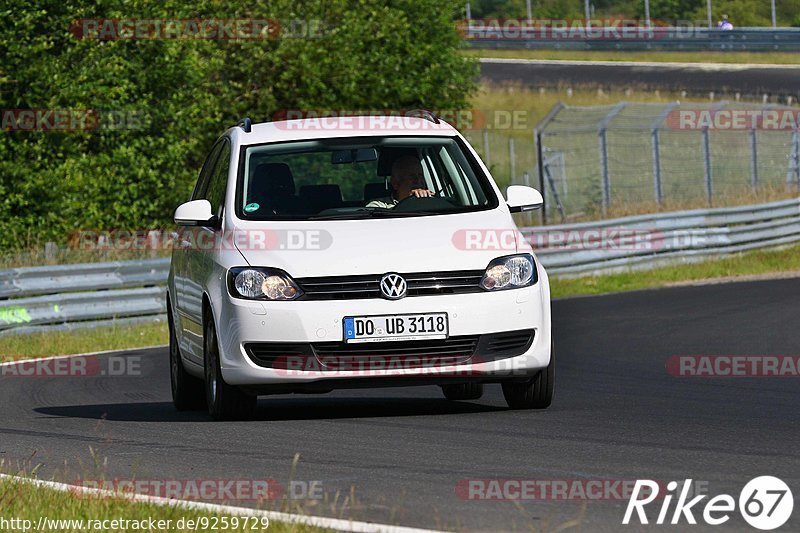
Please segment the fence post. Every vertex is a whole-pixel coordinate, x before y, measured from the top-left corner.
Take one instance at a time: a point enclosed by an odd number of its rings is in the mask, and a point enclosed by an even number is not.
[[[45,243],[44,251],[45,259],[46,263],[55,262],[57,259],[58,252],[59,250],[58,245],[54,242],[49,241]]]
[[[547,205],[544,172],[543,150],[542,143],[541,132],[537,127],[534,131],[535,144],[537,161],[537,169],[539,177],[539,189],[543,199],[543,204],[540,212],[541,224],[545,225],[547,221],[546,203]]]
[[[599,147],[600,153],[601,175],[602,205],[603,214],[605,215],[610,203],[610,184],[606,133],[606,129],[604,127],[599,130]]]
[[[515,156],[515,150],[514,141],[513,137],[509,137],[509,152],[510,174],[510,183],[513,184],[516,179]]]
[[[655,198],[659,206],[663,203],[663,190],[660,161],[660,128],[663,122],[674,108],[679,104],[676,102],[671,102],[666,105],[652,122],[650,126],[652,138],[654,190]]]
[[[597,126],[600,146],[602,189],[602,209],[604,216],[610,204],[611,198],[611,192],[609,171],[608,158],[608,151],[606,134],[606,130],[612,121],[625,107],[628,103],[623,101],[614,106],[599,122]]]
[[[751,186],[754,192],[758,186],[758,169],[757,146],[757,133],[755,128],[749,129],[749,133],[751,152]]]
[[[652,140],[652,158],[654,182],[654,191],[655,199],[658,205],[661,206],[663,198],[662,193],[661,170],[660,163],[660,141],[658,128],[653,128],[651,132]]]
[[[797,129],[792,131],[791,149],[786,180],[786,191],[789,192],[793,190],[797,190],[800,183],[800,136]]]
[[[709,129],[706,126],[702,131],[702,145],[704,161],[705,181],[708,205],[713,205],[713,187],[711,162]]]
[[[490,155],[489,138],[488,129],[484,128],[483,131],[483,136],[484,158],[487,167],[491,168],[491,160]]]
[[[541,210],[541,222],[543,226],[547,221],[546,207],[547,207],[545,183],[543,155],[544,154],[542,133],[550,122],[554,119],[559,112],[566,107],[562,102],[558,102],[548,113],[543,120],[538,123],[534,130],[534,135],[536,140],[535,145],[537,152],[537,169],[539,177],[540,194],[541,192],[544,202]]]

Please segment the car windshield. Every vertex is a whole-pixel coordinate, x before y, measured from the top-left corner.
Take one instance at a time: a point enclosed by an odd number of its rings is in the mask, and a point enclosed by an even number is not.
[[[400,217],[447,214],[494,208],[498,201],[486,177],[459,139],[447,137],[371,137],[365,138],[315,140],[250,146],[244,150],[242,170],[237,193],[237,215],[242,218],[257,220],[310,220]]]

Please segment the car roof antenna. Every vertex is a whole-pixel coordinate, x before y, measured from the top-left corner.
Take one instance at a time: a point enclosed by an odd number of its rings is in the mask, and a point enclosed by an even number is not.
[[[245,117],[237,123],[237,126],[241,127],[244,131],[246,133],[250,133],[252,129],[252,122],[250,118],[249,117]]]

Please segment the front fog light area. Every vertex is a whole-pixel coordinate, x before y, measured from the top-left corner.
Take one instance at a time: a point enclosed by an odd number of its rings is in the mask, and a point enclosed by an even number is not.
[[[522,254],[513,256],[501,257],[491,262],[488,266],[481,282],[481,286],[485,289],[490,291],[524,287],[534,284],[538,279],[532,255],[528,254]]]
[[[233,297],[258,300],[293,300],[301,295],[301,291],[287,273],[278,270],[254,268],[234,268],[229,271],[229,288]]]

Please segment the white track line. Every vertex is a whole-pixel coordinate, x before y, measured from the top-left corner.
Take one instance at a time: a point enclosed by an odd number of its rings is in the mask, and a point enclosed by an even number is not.
[[[531,59],[495,58],[479,58],[480,63],[514,64],[574,66],[614,66],[681,69],[687,69],[707,71],[741,71],[755,69],[775,69],[796,70],[800,69],[800,65],[782,64],[755,64],[721,63],[679,62],[654,62],[593,60],[553,60]]]
[[[438,531],[360,521],[301,515],[272,511],[166,498],[147,495],[124,493],[101,489],[67,484],[4,474],[0,474],[0,479],[14,480],[42,488],[63,492],[93,496],[122,498],[132,502],[143,503],[236,516],[267,518],[272,521],[304,525],[341,531],[357,533],[443,533]]]
[[[40,361],[93,356],[104,355],[108,355],[116,353],[128,352],[138,350],[146,350],[169,347],[166,344],[164,345],[152,345],[143,347],[118,349],[94,352],[75,354],[48,356],[37,358],[13,360],[5,362],[0,362],[0,367],[34,363]]]

